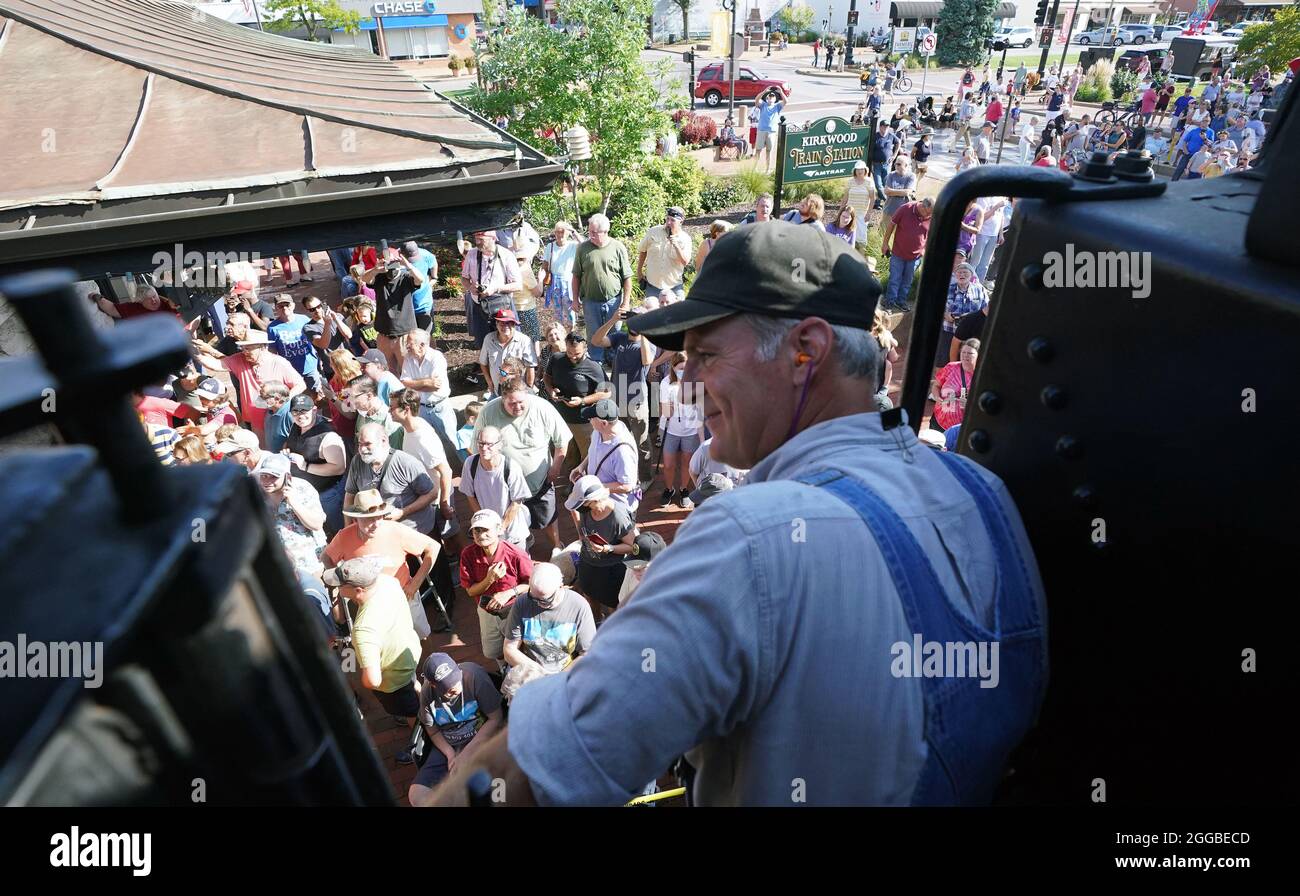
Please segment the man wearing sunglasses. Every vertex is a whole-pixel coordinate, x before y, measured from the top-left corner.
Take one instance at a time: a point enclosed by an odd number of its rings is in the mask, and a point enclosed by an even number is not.
[[[473,514],[470,524],[471,544],[463,548],[460,559],[460,581],[468,594],[478,605],[482,652],[486,657],[497,661],[500,674],[504,675],[507,670],[503,660],[508,618],[512,606],[517,597],[527,592],[533,569],[532,560],[526,552],[501,538],[501,517],[493,510],[483,509]]]

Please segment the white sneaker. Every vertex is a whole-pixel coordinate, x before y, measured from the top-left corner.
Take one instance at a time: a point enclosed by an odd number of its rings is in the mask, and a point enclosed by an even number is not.
[[[309,274],[302,274],[300,280],[306,282],[314,282],[313,277]]]

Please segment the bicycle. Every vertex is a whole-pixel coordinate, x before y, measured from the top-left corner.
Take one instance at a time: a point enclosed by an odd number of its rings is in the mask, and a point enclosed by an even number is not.
[[[1115,101],[1107,101],[1102,104],[1102,111],[1097,114],[1095,121],[1099,126],[1110,123],[1128,126],[1135,126],[1143,123],[1143,118],[1139,110],[1139,105],[1136,101],[1129,108],[1122,110],[1117,110]]]
[[[895,78],[893,86],[893,90],[900,92],[909,92],[912,86],[912,82],[910,78],[905,75],[900,75]]]

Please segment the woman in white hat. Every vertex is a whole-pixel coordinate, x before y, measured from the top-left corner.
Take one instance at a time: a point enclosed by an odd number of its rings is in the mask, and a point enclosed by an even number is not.
[[[636,522],[626,506],[612,499],[609,491],[596,476],[586,475],[578,479],[565,505],[572,513],[582,543],[577,571],[579,588],[593,604],[593,613],[601,620],[616,608],[626,569],[623,560],[635,552]]]
[[[865,244],[867,240],[867,231],[869,226],[868,213],[875,203],[876,195],[874,184],[868,174],[868,167],[865,161],[861,160],[855,163],[852,177],[849,179],[845,195],[844,204],[854,209],[856,214],[854,238],[856,244]]]

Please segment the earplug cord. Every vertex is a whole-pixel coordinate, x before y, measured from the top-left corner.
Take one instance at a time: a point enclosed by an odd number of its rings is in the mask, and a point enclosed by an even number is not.
[[[800,398],[788,432],[786,440],[787,442],[795,436],[797,429],[799,420],[805,407],[810,383],[815,371],[815,362],[809,360],[809,369],[802,388]],[[804,354],[799,357],[807,357]]]

